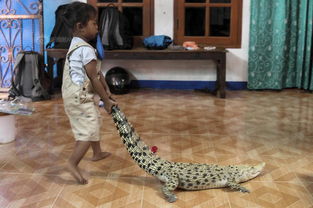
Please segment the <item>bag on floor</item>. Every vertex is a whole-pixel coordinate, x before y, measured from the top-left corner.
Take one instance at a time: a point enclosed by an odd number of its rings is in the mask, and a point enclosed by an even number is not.
[[[111,50],[118,49],[131,49],[133,45],[133,37],[132,37],[130,28],[129,23],[127,19],[123,13],[119,11],[117,7],[110,5],[106,7],[105,7],[101,13],[99,25],[100,29],[99,28],[102,43],[105,49]]]
[[[16,61],[14,66],[12,79],[11,82],[11,87],[9,90],[9,98],[14,99],[18,97],[24,97],[29,98],[33,101],[36,101],[50,99],[50,95],[48,93],[50,86],[50,81],[44,67],[44,61],[43,56],[36,52],[30,51],[22,51],[17,54]]]

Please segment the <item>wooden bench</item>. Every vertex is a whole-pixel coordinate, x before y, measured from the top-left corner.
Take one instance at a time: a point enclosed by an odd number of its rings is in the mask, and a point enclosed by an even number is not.
[[[222,98],[226,98],[225,86],[226,88],[226,56],[227,50],[223,49],[219,49],[207,51],[203,50],[197,50],[193,51],[168,49],[162,50],[150,50],[143,48],[135,48],[131,50],[119,50],[105,51],[105,59],[114,59],[137,60],[213,60],[216,64],[216,69],[217,77],[216,84],[214,92],[218,97]],[[48,63],[48,72],[51,78],[53,77],[53,65],[58,62],[58,60],[66,58],[67,49],[47,49]]]

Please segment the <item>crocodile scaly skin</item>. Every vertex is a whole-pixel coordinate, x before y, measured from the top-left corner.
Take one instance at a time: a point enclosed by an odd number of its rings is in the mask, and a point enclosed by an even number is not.
[[[163,193],[168,202],[174,202],[178,199],[173,192],[177,187],[186,190],[197,190],[213,188],[229,187],[229,188],[243,192],[249,192],[249,190],[244,187],[239,185],[239,183],[247,181],[259,175],[265,165],[264,162],[254,166],[244,165],[234,165],[222,166],[214,164],[181,163],[168,161],[161,158],[152,152],[148,146],[142,141],[124,115],[117,106],[113,106],[112,111],[112,117],[122,140],[127,150],[132,158],[138,165],[148,173],[156,177],[164,183],[162,190]]]

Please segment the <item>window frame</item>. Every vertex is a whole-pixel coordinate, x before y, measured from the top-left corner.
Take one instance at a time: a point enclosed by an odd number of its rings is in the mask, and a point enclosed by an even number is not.
[[[98,0],[87,0],[87,3],[93,6],[98,9],[101,8],[105,7],[111,4],[115,5],[121,11],[122,11],[122,7],[142,7],[143,9],[143,35],[141,36],[134,36],[134,47],[139,46],[143,44],[142,42],[144,38],[150,36],[154,34],[154,0],[145,0],[141,3],[123,3],[122,0],[116,0],[119,2],[107,2],[109,3],[102,2],[98,2]]]
[[[241,42],[242,20],[242,10],[243,0],[231,0],[231,3],[209,3],[210,0],[206,0],[205,3],[185,3],[185,0],[174,0],[174,43],[180,45],[186,41],[195,41],[199,45],[208,45],[227,48],[241,48]],[[230,36],[227,37],[209,36],[209,7],[231,7],[230,32]],[[205,36],[184,36],[185,30],[185,8],[188,7],[206,7],[205,14]]]

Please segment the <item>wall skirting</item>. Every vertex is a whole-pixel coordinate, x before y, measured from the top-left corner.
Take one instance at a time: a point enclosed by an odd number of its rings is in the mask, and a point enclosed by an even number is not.
[[[213,90],[215,86],[215,81],[176,81],[156,80],[132,80],[131,83],[131,87],[134,88],[144,88],[165,89],[179,89],[183,90],[202,89],[206,89]],[[226,82],[226,89],[231,90],[246,90],[247,88],[247,82],[239,82],[229,81],[231,82]]]

